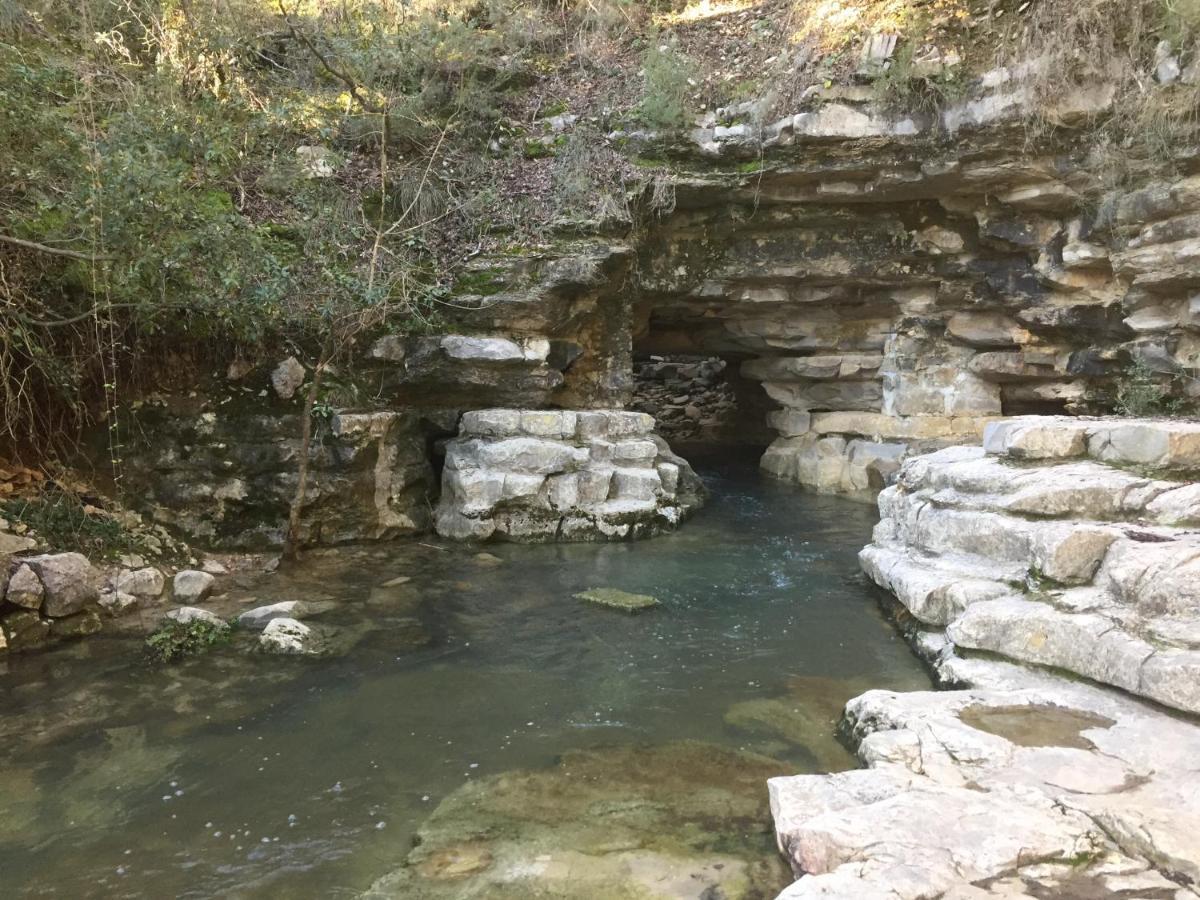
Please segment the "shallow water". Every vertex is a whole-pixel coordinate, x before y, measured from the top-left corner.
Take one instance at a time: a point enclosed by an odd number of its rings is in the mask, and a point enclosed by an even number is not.
[[[0,681],[0,882],[5,896],[130,897],[353,897],[405,861],[418,825],[463,784],[515,769],[546,770],[568,749],[689,739],[771,755],[796,773],[853,765],[832,735],[843,700],[871,687],[927,689],[928,677],[881,613],[854,560],[876,517],[872,505],[807,493],[760,478],[751,466],[726,463],[700,469],[713,493],[708,505],[676,535],[630,544],[547,546],[487,545],[497,562],[435,540],[317,554],[289,573],[238,580],[229,599],[250,604],[317,597],[336,600],[338,607],[318,620],[356,643],[342,656],[314,661],[260,656],[232,646],[179,666],[154,670],[141,665],[132,639],[94,639],[37,656],[11,659]],[[636,615],[585,604],[572,595],[598,586],[658,596],[663,605]],[[773,845],[765,826],[756,846],[769,855]],[[398,575],[412,578],[405,585],[380,586]]]

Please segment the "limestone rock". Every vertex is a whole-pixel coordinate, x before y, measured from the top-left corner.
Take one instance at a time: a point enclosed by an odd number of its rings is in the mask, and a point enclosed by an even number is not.
[[[318,648],[314,646],[312,628],[295,619],[286,617],[272,618],[264,627],[258,641],[259,648],[267,652],[289,655],[310,655],[318,652]]]
[[[271,374],[271,382],[276,394],[280,399],[287,400],[291,399],[304,381],[306,374],[305,367],[292,355],[280,362]]]
[[[331,601],[301,601],[291,600],[253,608],[241,613],[237,618],[238,626],[251,630],[262,631],[275,619],[285,619],[298,620],[321,614],[335,608],[337,604]]]
[[[221,628],[229,628],[228,623],[212,612],[202,608],[184,605],[171,610],[164,615],[164,619],[170,620],[185,625],[198,621]]]
[[[575,598],[599,605],[629,612],[638,612],[659,605],[659,601],[653,596],[631,593],[611,588],[593,588],[586,591],[576,594]]]
[[[41,608],[45,592],[41,581],[33,570],[27,564],[21,563],[9,580],[6,596],[7,601],[18,606],[37,611]]]
[[[35,572],[41,581],[45,591],[42,612],[49,617],[64,617],[79,612],[86,606],[98,602],[102,576],[81,553],[59,553],[24,558],[24,563]]]
[[[130,595],[136,598],[147,599],[156,599],[162,596],[165,589],[165,577],[161,571],[153,567],[145,567],[135,570],[124,570],[118,574],[115,585],[115,589],[118,593]]]
[[[1153,465],[1166,469],[1187,470],[1196,452],[1197,424],[1171,421],[1024,417],[989,425],[982,448],[951,448],[908,460],[894,485],[879,494],[881,518],[872,544],[859,555],[865,570],[922,622],[943,627],[953,644],[1025,662],[1068,671],[1187,712],[1200,712],[1200,586],[1200,537],[1175,525],[1191,522],[1198,511],[1196,485],[1150,478],[1106,463]]]
[[[213,575],[199,570],[183,570],[175,574],[172,583],[172,595],[177,602],[184,604],[191,604],[202,600],[210,594],[215,584],[216,579]]]
[[[483,539],[494,536],[527,541],[619,539],[670,530],[699,503],[704,491],[690,467],[653,433],[654,419],[646,414],[619,410],[491,410],[472,410],[461,417],[460,436],[447,444],[441,498],[436,515],[436,529],[441,536],[459,539]]]

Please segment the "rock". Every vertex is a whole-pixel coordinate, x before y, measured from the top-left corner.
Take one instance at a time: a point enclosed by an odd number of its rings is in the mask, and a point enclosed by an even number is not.
[[[660,601],[652,596],[631,593],[611,588],[595,588],[575,594],[575,598],[600,605],[630,612],[635,612],[659,605]]]
[[[41,580],[45,593],[42,609],[43,614],[52,617],[64,617],[79,612],[86,606],[98,602],[102,578],[100,572],[94,568],[86,557],[78,553],[44,554],[25,558],[24,563],[32,569]]]
[[[8,612],[4,614],[1,624],[6,635],[8,649],[13,652],[22,652],[43,647],[50,638],[51,621],[43,618],[34,610],[22,609],[12,612]]]
[[[296,155],[303,177],[310,179],[324,179],[332,177],[334,173],[335,156],[327,147],[301,145],[296,148]]]
[[[213,559],[205,559],[200,569],[206,573],[214,576],[225,575],[229,573],[229,569],[223,564],[217,560]]]
[[[313,632],[310,627],[292,618],[281,617],[271,619],[259,637],[258,646],[267,652],[289,655],[310,655],[318,652],[312,641]]]
[[[306,372],[305,368],[294,356],[290,356],[278,364],[271,374],[271,382],[276,394],[280,399],[287,400],[292,398],[305,380]]]
[[[115,585],[115,589],[118,594],[130,595],[135,598],[144,599],[155,599],[161,597],[165,589],[165,578],[162,572],[156,568],[146,567],[132,571],[123,571],[118,574]]]
[[[96,609],[88,609],[64,618],[55,619],[52,623],[51,636],[55,638],[78,638],[98,633],[104,628],[99,614]]]
[[[164,619],[186,625],[197,621],[221,628],[228,628],[229,624],[212,612],[202,608],[184,605],[171,610],[164,615]]]
[[[183,604],[191,604],[202,600],[210,594],[215,584],[215,579],[213,575],[197,570],[184,570],[179,572],[174,576],[172,584],[172,593],[175,600]]]
[[[6,596],[7,601],[18,606],[37,611],[41,608],[44,596],[44,587],[36,574],[28,565],[21,563],[9,580]]]
[[[980,448],[951,448],[911,459],[902,467],[896,484],[879,494],[881,517],[872,545],[859,555],[865,570],[921,621],[945,628],[952,644],[1032,664],[1068,671],[1186,712],[1200,711],[1200,536],[1167,526],[1200,515],[1198,485],[1149,478],[1104,463],[1108,461],[1186,470],[1197,451],[1198,425],[1187,422],[1024,416],[990,425],[985,435],[986,455]]]
[[[140,602],[138,597],[112,589],[101,590],[98,603],[109,616],[117,616],[137,607]]]
[[[330,601],[301,601],[291,600],[253,608],[240,614],[237,618],[238,625],[249,630],[263,631],[269,623],[277,619],[298,620],[319,615],[337,607],[337,603]]]
[[[763,852],[761,825],[766,813],[762,780],[786,768],[775,760],[714,745],[681,742],[646,746],[623,746],[566,752],[554,767],[473,777],[444,799],[421,828],[404,865],[375,881],[364,898],[419,897],[429,900],[450,900],[457,897],[635,898],[670,900],[687,897],[738,900],[772,896],[786,877],[781,861]]]
[[[475,410],[462,415],[459,437],[448,443],[435,528],[441,536],[458,539],[483,539],[494,536],[523,541],[603,540],[642,536],[673,529],[701,500],[704,489],[690,468],[653,432],[654,420],[645,414],[620,410]]]
[[[1180,79],[1181,69],[1178,58],[1172,54],[1170,41],[1162,40],[1156,46],[1154,55],[1155,79],[1162,85],[1171,85]]]
[[[5,530],[0,530],[0,557],[9,556],[36,548],[36,541],[28,536],[13,534]]]

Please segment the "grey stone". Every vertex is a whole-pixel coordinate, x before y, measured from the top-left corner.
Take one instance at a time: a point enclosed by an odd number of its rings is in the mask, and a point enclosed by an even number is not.
[[[161,597],[165,589],[165,577],[161,571],[153,567],[147,567],[131,571],[125,570],[119,573],[116,580],[115,588],[118,593],[130,595],[136,598],[153,599]]]
[[[306,375],[305,367],[293,356],[282,360],[271,373],[271,381],[275,392],[280,399],[288,400],[292,398],[303,383]]]
[[[25,564],[20,564],[12,575],[8,582],[6,597],[7,601],[18,606],[33,610],[40,610],[45,593],[42,583],[32,568]]]
[[[199,570],[184,570],[179,572],[174,576],[172,584],[172,595],[177,602],[184,604],[192,604],[205,598],[210,594],[215,584],[216,579],[213,575]]]
[[[60,553],[28,557],[23,560],[39,577],[45,592],[42,613],[51,617],[64,617],[79,612],[86,606],[98,602],[102,578],[101,573],[93,567],[87,557],[77,553]]]
[[[228,623],[212,612],[202,608],[184,605],[171,610],[164,615],[164,619],[186,625],[197,621],[222,628],[229,628]]]

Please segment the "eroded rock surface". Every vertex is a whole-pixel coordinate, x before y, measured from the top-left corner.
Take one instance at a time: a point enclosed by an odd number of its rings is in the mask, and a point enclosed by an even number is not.
[[[683,742],[653,746],[624,746],[567,753],[553,768],[537,771],[516,771],[471,781],[446,798],[419,831],[418,842],[402,868],[378,880],[364,896],[373,900],[400,896],[423,900],[463,898],[590,900],[601,897],[646,900],[744,900],[772,896],[786,880],[786,870],[769,853],[769,820],[761,782],[783,768],[777,760],[711,745]]]
[[[654,419],[647,414],[617,410],[532,410],[494,409],[469,412],[463,415],[458,437],[447,445],[441,497],[436,516],[437,532],[446,537],[484,539],[491,537],[530,541],[626,539],[671,530],[703,500],[703,488],[690,466],[653,433]]]
[[[779,845],[800,878],[781,898],[842,898],[1128,897],[1195,898],[1200,880],[1200,726],[1186,714],[1200,711],[1200,600],[1192,570],[1200,554],[1200,538],[1181,523],[1195,485],[1178,479],[1200,463],[1196,424],[1161,421],[1028,417],[991,424],[981,447],[947,448],[904,463],[896,485],[880,493],[881,523],[860,558],[867,573],[895,596],[915,621],[914,643],[951,691],[910,693],[871,691],[849,702],[842,721],[867,769],[835,774],[772,779],[770,789]]]

